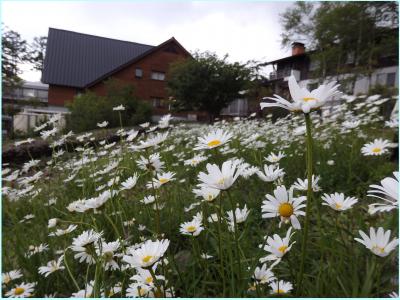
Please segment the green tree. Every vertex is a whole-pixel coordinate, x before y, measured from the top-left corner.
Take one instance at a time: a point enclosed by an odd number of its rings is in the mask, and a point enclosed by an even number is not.
[[[134,88],[131,84],[126,84],[114,79],[111,79],[106,82],[106,96],[99,96],[89,90],[83,94],[76,96],[73,101],[67,104],[71,112],[67,118],[67,127],[75,132],[79,132],[96,129],[99,122],[108,121],[109,123],[108,127],[111,128],[120,126],[119,114],[113,111],[113,107],[123,104],[126,110],[121,112],[122,122],[124,126],[132,126],[149,120],[151,115],[151,107],[147,102],[141,101],[134,96]]]
[[[10,92],[14,89],[21,84],[22,79],[18,76],[21,72],[20,65],[26,61],[27,57],[27,42],[22,38],[18,32],[11,30],[3,25],[2,44],[2,74],[3,92]]]
[[[33,41],[29,45],[29,54],[28,59],[31,64],[32,64],[32,68],[33,70],[42,71],[44,67],[44,60],[47,42],[47,37],[45,36],[41,36],[37,37],[34,37]]]
[[[240,92],[248,87],[254,74],[253,69],[244,64],[227,62],[227,54],[221,59],[215,54],[208,52],[204,53],[195,53],[191,59],[176,62],[171,67],[167,84],[170,95],[175,99],[173,106],[174,110],[198,110],[208,112],[212,120],[219,115],[221,110],[227,106],[234,100],[241,97]]]
[[[305,42],[311,49],[316,51],[311,55],[311,59],[319,63],[319,67],[314,72],[314,76],[323,80],[328,76],[336,76],[338,80],[342,74],[353,74],[346,78],[344,83],[348,83],[350,89],[352,90],[357,79],[361,76],[370,76],[379,63],[382,54],[398,54],[398,29],[392,28],[390,24],[385,24],[381,21],[387,16],[398,17],[398,5],[394,2],[379,2],[369,1],[367,2],[340,2],[296,3],[281,15],[281,21],[284,32],[282,36],[282,46],[287,46],[296,39]]]

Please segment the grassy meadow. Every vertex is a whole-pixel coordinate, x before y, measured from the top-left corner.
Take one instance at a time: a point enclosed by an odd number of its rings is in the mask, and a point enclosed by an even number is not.
[[[143,124],[146,134],[116,128],[122,139],[118,144],[100,140],[90,147],[91,134],[64,134],[59,130],[57,116],[42,127],[42,138],[49,141],[54,150],[52,157],[29,161],[19,168],[3,165],[2,180],[2,294],[6,297],[301,297],[388,297],[398,290],[398,250],[386,248],[387,244],[398,236],[398,201],[386,210],[373,212],[373,203],[385,203],[384,199],[371,198],[370,185],[378,185],[397,170],[397,162],[392,159],[393,141],[398,129],[397,122],[389,122],[381,116],[381,106],[388,100],[378,96],[363,97],[347,98],[335,107],[307,114],[310,126],[306,128],[304,113],[290,114],[274,121],[271,115],[258,119],[251,117],[205,124],[180,124],[166,116],[156,125]],[[360,230],[370,235],[370,227],[391,230],[385,243],[367,247],[354,238],[361,239]],[[364,152],[362,148],[376,139],[388,140],[383,146]],[[352,203],[341,201],[336,193],[343,193],[345,198],[352,197]],[[311,186],[307,180],[310,166],[315,177]],[[73,149],[69,143],[77,139],[83,144]],[[312,144],[312,158],[306,150]],[[328,198],[337,202],[326,206]],[[307,129],[312,133],[307,140]]]

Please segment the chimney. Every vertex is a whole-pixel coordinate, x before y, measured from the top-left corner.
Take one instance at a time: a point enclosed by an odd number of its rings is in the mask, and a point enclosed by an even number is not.
[[[297,55],[304,54],[305,52],[305,45],[302,43],[298,42],[294,42],[290,45],[292,45],[292,56]]]

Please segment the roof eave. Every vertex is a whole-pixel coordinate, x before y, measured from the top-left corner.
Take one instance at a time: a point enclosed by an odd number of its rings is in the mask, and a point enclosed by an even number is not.
[[[172,41],[176,43],[182,50],[192,58],[192,56],[177,40],[173,37],[157,46],[153,47],[155,48],[150,49],[142,54],[123,64],[111,71],[105,74],[83,87],[85,88],[89,88],[102,81],[113,74],[140,60],[161,48],[163,46]]]

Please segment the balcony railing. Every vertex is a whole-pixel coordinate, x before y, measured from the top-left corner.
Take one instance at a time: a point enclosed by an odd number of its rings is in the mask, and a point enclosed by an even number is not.
[[[48,90],[36,89],[19,88],[11,91],[4,91],[2,95],[3,99],[8,99],[15,100],[28,101],[33,99],[37,99],[41,102],[47,102],[48,100]]]
[[[291,75],[291,69],[285,69],[281,70],[270,72],[269,76],[269,80],[273,80],[280,79],[287,77]]]

